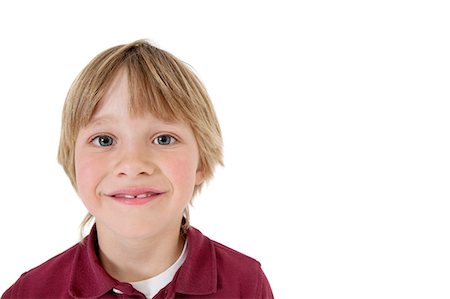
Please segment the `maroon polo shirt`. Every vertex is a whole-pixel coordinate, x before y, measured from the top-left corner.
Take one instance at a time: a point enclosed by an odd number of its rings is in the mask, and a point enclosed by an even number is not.
[[[259,263],[255,260],[225,246],[209,239],[196,229],[191,227],[188,231],[189,248],[187,258],[171,282],[158,293],[154,298],[273,298],[272,291]],[[98,245],[95,226],[86,238],[85,245],[77,244],[64,252],[56,256],[39,266],[25,273],[2,295],[1,299],[12,298],[146,298],[143,294],[133,288],[129,283],[121,282],[113,278],[103,269],[98,258]]]

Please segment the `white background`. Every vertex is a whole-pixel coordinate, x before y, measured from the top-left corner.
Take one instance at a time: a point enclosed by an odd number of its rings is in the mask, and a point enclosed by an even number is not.
[[[15,281],[19,275],[69,247],[78,240],[78,226],[86,211],[56,160],[62,105],[69,86],[78,73],[95,55],[109,47],[142,38],[147,38],[192,65],[208,89],[216,108],[224,133],[226,167],[218,170],[215,178],[195,201],[191,222],[207,236],[260,260],[277,298],[450,298],[449,184],[450,176],[449,108],[450,58],[450,11],[445,1],[392,1],[296,1],[197,1],[1,1],[0,8],[0,158],[1,173],[0,248],[0,294]]]

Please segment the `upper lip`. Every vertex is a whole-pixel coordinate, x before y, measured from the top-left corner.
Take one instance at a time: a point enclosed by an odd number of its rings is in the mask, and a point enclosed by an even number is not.
[[[159,194],[164,192],[159,190],[158,189],[146,187],[134,187],[132,188],[128,188],[118,189],[111,192],[105,193],[105,195],[113,197],[120,196],[126,196],[124,195],[132,196],[136,197],[136,196],[144,194]]]

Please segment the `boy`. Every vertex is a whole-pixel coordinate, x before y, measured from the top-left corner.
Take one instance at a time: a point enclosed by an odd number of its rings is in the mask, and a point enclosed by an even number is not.
[[[258,262],[207,238],[189,224],[188,204],[205,182],[212,177],[215,166],[222,163],[222,141],[220,128],[212,105],[202,84],[189,68],[175,57],[143,40],[117,46],[102,52],[89,63],[76,79],[68,93],[63,112],[61,136],[58,158],[89,213],[83,222],[83,227],[95,218],[95,222],[88,236],[79,243],[39,266],[25,273],[3,294],[2,298],[273,298],[269,284]]]

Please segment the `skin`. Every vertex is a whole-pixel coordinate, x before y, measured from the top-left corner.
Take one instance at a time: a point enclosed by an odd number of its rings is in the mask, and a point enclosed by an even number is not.
[[[113,81],[90,123],[80,130],[75,147],[75,162],[77,189],[80,197],[91,214],[95,216],[99,243],[99,257],[103,266],[108,273],[118,280],[132,282],[154,277],[172,265],[180,255],[184,242],[180,234],[180,228],[183,212],[192,197],[194,187],[204,181],[204,172],[198,169],[199,155],[195,137],[189,125],[181,122],[166,122],[148,112],[140,116],[131,116],[128,112],[129,97],[127,72],[122,69]],[[118,201],[108,195],[117,190],[131,188],[150,188],[162,193],[153,200],[141,205],[130,205]]]

